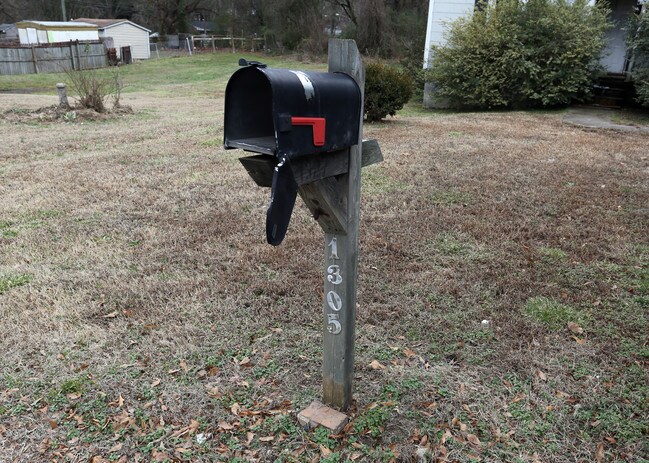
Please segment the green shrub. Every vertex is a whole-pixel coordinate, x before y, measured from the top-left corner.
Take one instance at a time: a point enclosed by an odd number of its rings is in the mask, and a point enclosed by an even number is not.
[[[633,15],[630,25],[629,30],[628,46],[632,49],[633,63],[632,75],[635,85],[637,93],[637,100],[642,106],[649,107],[649,14],[646,13],[642,15]]]
[[[607,10],[600,6],[589,6],[587,0],[576,0],[572,3],[566,0],[502,0],[485,4],[483,11],[476,11],[471,17],[461,18],[450,25],[446,45],[433,48],[430,79],[436,90],[435,97],[447,101],[451,106],[475,108],[514,108],[564,106],[574,100],[581,100],[588,95],[593,78],[599,69],[598,60],[604,44],[604,33],[608,27]]]
[[[394,116],[412,96],[413,83],[411,78],[405,73],[388,66],[381,62],[370,62],[366,67],[364,114],[367,121],[377,121],[382,119],[389,115]]]

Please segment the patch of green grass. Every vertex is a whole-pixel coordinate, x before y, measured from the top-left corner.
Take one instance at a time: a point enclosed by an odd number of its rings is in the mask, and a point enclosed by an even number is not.
[[[385,424],[390,417],[393,411],[392,407],[389,407],[385,405],[377,404],[377,405],[366,410],[357,417],[354,422],[353,428],[356,433],[363,434],[367,434],[374,438],[379,437],[383,431]]]
[[[200,146],[207,147],[221,147],[223,144],[223,139],[221,138],[217,138],[219,139],[214,139],[204,140],[200,142],[199,141]]]
[[[0,238],[14,238],[18,236],[18,232],[12,229],[2,229],[0,226]]]
[[[280,415],[273,419],[264,421],[264,427],[269,433],[274,434],[285,434],[289,436],[297,436],[302,433],[302,429],[298,425],[295,420],[288,415]]]
[[[428,109],[424,107],[422,101],[413,99],[404,105],[403,109],[398,112],[399,116],[416,117],[425,117],[429,118],[443,116],[451,113],[447,110]]]
[[[16,274],[12,275],[0,275],[0,294],[2,294],[13,288],[19,287],[27,284],[32,281],[32,276],[28,274]]]
[[[449,190],[447,191],[435,191],[431,197],[431,201],[435,204],[444,205],[469,204],[472,200],[472,195],[467,192]]]
[[[238,61],[241,54],[223,53],[198,53],[191,56],[180,56],[138,61],[131,65],[120,67],[119,74],[124,84],[122,95],[134,92],[153,91],[161,92],[169,96],[213,96],[223,91],[224,84],[233,72],[239,68]],[[0,91],[31,91],[35,93],[56,94],[56,83],[64,81],[70,83],[66,73],[45,73],[14,76],[0,76]],[[284,57],[269,57],[265,55],[246,52],[246,57],[261,61],[273,67],[296,68],[310,70],[326,70],[325,63],[303,63]],[[102,78],[112,78],[113,68],[97,69],[97,77]],[[74,96],[71,85],[68,85],[69,95]],[[128,97],[121,100],[127,103]]]
[[[457,237],[452,234],[446,233],[441,233],[437,238],[434,244],[436,250],[440,253],[446,256],[462,256],[468,254],[471,248],[467,243],[460,241]]]
[[[84,378],[72,378],[63,382],[60,387],[60,394],[81,394],[85,391],[85,387],[86,379]]]
[[[538,249],[541,256],[549,260],[564,260],[567,256],[565,252],[559,248],[547,247],[542,247]]]
[[[317,444],[322,445],[330,450],[335,448],[339,444],[336,440],[331,437],[331,433],[327,428],[323,427],[317,427],[314,431],[310,439]]]
[[[576,309],[570,306],[566,305],[545,297],[540,296],[528,299],[523,308],[524,313],[536,321],[539,322],[549,329],[554,330],[559,330],[565,328],[568,322],[572,322],[582,324],[584,320],[583,315]]]
[[[649,112],[645,111],[629,109],[622,110],[616,111],[611,115],[611,121],[617,124],[640,126],[649,125]]]
[[[362,192],[370,196],[387,194],[393,192],[406,190],[409,186],[389,176],[389,170],[381,166],[376,166],[372,168],[367,168],[363,170],[362,181]]]

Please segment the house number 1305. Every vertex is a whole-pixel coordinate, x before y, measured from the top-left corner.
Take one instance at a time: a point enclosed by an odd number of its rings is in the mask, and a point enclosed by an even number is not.
[[[342,311],[343,305],[342,299],[336,291],[332,290],[327,293],[326,298],[327,306],[334,313],[327,313],[327,331],[334,335],[339,334],[342,330],[338,312]],[[343,281],[343,277],[340,272],[340,266],[335,264],[334,264],[327,267],[327,281],[333,285],[340,285]],[[339,260],[337,242],[337,237],[333,237],[327,246],[330,247],[331,253],[329,257],[332,260]]]

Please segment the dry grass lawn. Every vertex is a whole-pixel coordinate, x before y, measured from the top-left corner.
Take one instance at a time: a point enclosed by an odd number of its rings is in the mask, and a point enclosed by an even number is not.
[[[264,223],[269,191],[256,187],[236,160],[241,153],[221,149],[224,78],[125,93],[122,102],[132,106],[135,114],[99,121],[56,122],[10,118],[15,112],[55,104],[55,96],[0,93],[0,264],[0,462],[271,461],[562,462],[649,462],[649,135],[586,130],[562,123],[561,113],[428,113],[412,110],[385,123],[366,125],[365,136],[381,142],[384,163],[364,169],[355,394],[352,423],[340,437],[299,428],[294,414],[320,396],[323,241],[321,230],[299,202],[285,241],[277,249],[265,244]]]

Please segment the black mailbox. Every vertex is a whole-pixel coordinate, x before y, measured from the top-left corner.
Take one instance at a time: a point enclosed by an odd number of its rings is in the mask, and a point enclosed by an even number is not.
[[[358,85],[352,77],[343,73],[307,72],[268,68],[260,63],[249,63],[242,59],[239,63],[245,66],[234,73],[227,84],[225,96],[224,144],[226,149],[242,149],[260,155],[241,159],[242,163],[260,185],[272,187],[271,200],[267,213],[267,239],[270,244],[277,245],[284,239],[297,194],[298,186],[348,171],[348,154],[346,149],[359,143],[359,129],[361,110],[361,93]],[[273,171],[271,184],[258,180],[252,171],[260,162]]]

